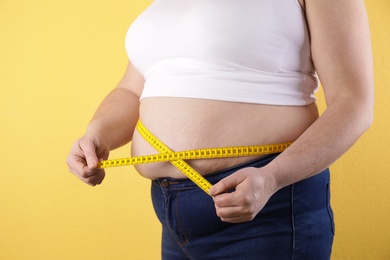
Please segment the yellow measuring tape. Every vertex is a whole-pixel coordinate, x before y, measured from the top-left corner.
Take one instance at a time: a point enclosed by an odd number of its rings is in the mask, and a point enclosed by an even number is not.
[[[143,138],[151,144],[160,154],[149,155],[107,160],[100,161],[97,168],[103,168],[124,166],[160,162],[166,162],[168,161],[182,172],[191,180],[207,193],[212,186],[205,178],[183,160],[203,159],[224,158],[250,156],[257,156],[282,152],[293,142],[258,146],[238,146],[218,148],[213,148],[199,149],[176,152],[173,151],[150,132],[148,130],[139,119],[136,128]]]

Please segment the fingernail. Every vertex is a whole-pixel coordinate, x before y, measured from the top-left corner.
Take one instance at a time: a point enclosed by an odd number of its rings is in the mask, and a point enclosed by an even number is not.
[[[92,169],[96,167],[97,166],[97,162],[93,160],[90,161],[86,164],[88,164],[88,168]]]

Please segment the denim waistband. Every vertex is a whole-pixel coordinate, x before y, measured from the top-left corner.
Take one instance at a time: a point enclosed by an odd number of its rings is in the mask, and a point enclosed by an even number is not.
[[[227,176],[230,175],[240,169],[248,167],[262,167],[266,165],[281,153],[274,153],[276,154],[271,154],[260,157],[228,168],[212,173],[202,176],[212,184],[216,183]],[[187,178],[177,178],[165,177],[159,177],[151,182],[155,185],[163,187],[161,188],[181,189],[198,188],[197,185]]]

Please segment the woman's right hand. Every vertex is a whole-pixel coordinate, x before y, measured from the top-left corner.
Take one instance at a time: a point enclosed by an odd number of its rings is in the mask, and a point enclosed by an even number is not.
[[[99,161],[108,159],[110,149],[115,149],[131,141],[133,132],[135,128],[139,115],[139,99],[142,92],[145,81],[143,75],[141,75],[130,62],[123,77],[116,88],[111,91],[104,99],[96,111],[93,118],[89,124],[85,135],[74,143],[68,156],[66,161],[70,172],[74,174],[83,181],[92,186],[100,184],[103,180],[105,176],[104,170],[97,167]]]
[[[80,179],[86,183],[92,186],[99,185],[103,180],[105,176],[105,170],[97,168],[99,160],[107,160],[110,150],[107,144],[101,136],[96,134],[88,134],[88,133],[79,139],[74,143],[68,156],[66,162],[69,168],[69,171],[75,175]]]

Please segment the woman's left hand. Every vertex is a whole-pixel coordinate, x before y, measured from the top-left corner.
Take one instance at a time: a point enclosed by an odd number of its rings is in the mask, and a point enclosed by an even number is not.
[[[276,181],[271,174],[267,174],[260,168],[249,167],[240,170],[223,179],[213,186],[209,191],[214,200],[217,215],[225,222],[238,223],[253,220],[255,217],[265,205],[269,199],[276,191]]]

